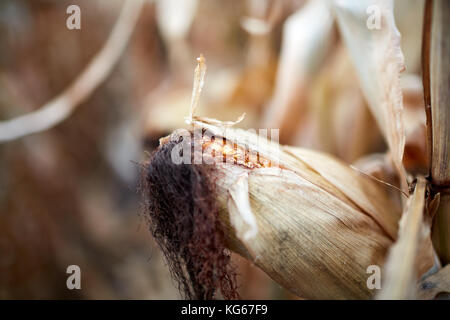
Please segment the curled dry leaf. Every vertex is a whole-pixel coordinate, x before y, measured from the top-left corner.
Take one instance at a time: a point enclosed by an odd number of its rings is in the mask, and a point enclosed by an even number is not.
[[[191,103],[190,106],[189,115],[186,121],[189,125],[191,123],[194,115],[198,106],[199,99],[204,85],[204,81],[206,73],[207,68],[204,56],[201,54],[197,59],[198,64],[194,72],[194,83],[192,91]]]
[[[191,124],[201,122],[222,126],[229,127],[241,122],[245,117],[245,113],[240,116],[236,121],[222,121],[215,119],[205,117],[201,117],[195,116],[196,111],[198,107],[199,99],[204,85],[204,81],[206,74],[207,67],[206,65],[206,61],[202,53],[197,59],[198,63],[194,73],[194,83],[192,93],[191,102],[189,110],[189,116],[184,119],[187,124]]]
[[[399,175],[402,189],[406,192],[407,188],[406,174],[402,163],[405,141],[402,96],[399,79],[404,67],[404,58],[400,46],[400,34],[396,27],[393,12],[393,0],[377,0],[347,1],[333,0],[334,10],[340,31],[355,65],[362,89],[371,110],[388,144],[391,156]]]
[[[258,232],[258,229],[255,217],[252,212],[249,200],[248,172],[243,172],[237,179],[235,184],[231,186],[228,191],[229,195],[227,206],[229,211],[231,224],[236,231],[236,236],[245,240],[246,241],[255,237]]]

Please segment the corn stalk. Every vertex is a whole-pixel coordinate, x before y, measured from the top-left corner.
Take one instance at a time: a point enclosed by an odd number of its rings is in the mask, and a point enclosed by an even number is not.
[[[440,204],[436,216],[433,228],[433,240],[437,251],[444,264],[450,262],[450,160],[449,156],[450,150],[450,80],[449,76],[450,68],[450,43],[449,39],[450,27],[448,21],[450,17],[450,2],[443,0],[427,1],[425,17],[423,51],[425,104],[427,112],[427,120],[430,163],[429,173],[432,184],[433,193],[440,193]]]

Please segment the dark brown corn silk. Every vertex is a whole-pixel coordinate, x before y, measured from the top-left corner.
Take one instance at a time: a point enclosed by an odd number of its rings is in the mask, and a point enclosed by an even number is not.
[[[151,232],[164,253],[172,275],[178,283],[180,291],[188,299],[214,299],[218,290],[225,299],[235,299],[239,298],[236,288],[236,275],[230,263],[230,256],[225,246],[225,240],[218,214],[218,210],[214,197],[214,182],[210,180],[212,167],[204,164],[174,164],[171,159],[172,149],[179,143],[184,143],[181,136],[178,142],[170,141],[160,146],[152,155],[150,160],[144,167],[143,186],[142,190],[144,194],[146,215],[149,221]]]

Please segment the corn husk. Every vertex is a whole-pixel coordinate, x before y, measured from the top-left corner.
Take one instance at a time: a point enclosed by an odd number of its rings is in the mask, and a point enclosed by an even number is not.
[[[260,169],[250,174],[248,180],[249,196],[254,219],[257,223],[256,236],[250,237],[256,232],[249,233],[246,228],[251,230],[251,225],[239,224],[234,222],[249,213],[239,207],[228,206],[228,213],[236,235],[238,244],[236,250],[259,266],[275,280],[301,297],[313,299],[322,299],[369,298],[373,294],[366,286],[367,277],[366,270],[369,265],[382,265],[387,247],[392,243],[375,222],[360,212],[309,182],[287,172]],[[228,203],[236,200],[230,195]]]
[[[408,298],[418,280],[434,266],[435,260],[430,238],[430,224],[422,222],[425,197],[424,180],[420,180],[414,196],[409,199],[408,209],[403,216],[402,230],[397,240],[398,226],[401,210],[398,203],[392,200],[384,185],[326,154],[301,148],[282,146],[258,136],[251,132],[212,123],[197,117],[191,122],[206,131],[208,136],[214,136],[216,142],[226,140],[215,146],[215,150],[225,150],[227,143],[236,146],[226,151],[226,156],[234,158],[232,162],[223,162],[222,154],[214,164],[214,175],[208,178],[216,183],[216,199],[220,206],[220,218],[223,223],[229,248],[253,262],[277,282],[301,297],[313,299],[356,299],[371,298],[376,293],[367,286],[368,266],[383,266],[389,248],[398,241],[392,250],[387,269],[387,292],[391,293],[390,287],[401,291],[401,295],[382,295],[381,298]],[[162,141],[178,141],[179,136],[177,132]],[[254,158],[242,156],[242,150],[250,150]],[[400,269],[402,277],[397,276]]]
[[[234,163],[215,163],[216,177],[211,179],[217,184],[217,200],[221,207],[220,217],[225,226],[229,247],[253,262],[276,281],[301,297],[320,299],[370,298],[374,293],[367,287],[367,268],[371,265],[382,266],[388,249],[395,242],[400,209],[389,199],[384,186],[327,155],[299,148],[281,147],[275,142],[271,142],[246,131],[223,126],[212,125],[197,119],[192,122],[216,137],[225,137],[230,141],[238,142],[241,147],[256,151],[262,161],[271,165],[259,167]],[[176,133],[169,138],[177,139]]]

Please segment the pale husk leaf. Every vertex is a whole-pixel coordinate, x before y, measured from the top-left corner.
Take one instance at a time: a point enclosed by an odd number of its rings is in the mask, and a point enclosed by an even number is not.
[[[227,204],[230,216],[230,221],[236,232],[236,236],[243,241],[247,241],[255,237],[258,232],[258,229],[255,217],[251,210],[249,199],[249,195],[248,176],[247,172],[243,172],[237,179],[235,183],[228,190],[229,195]]]
[[[283,147],[283,149],[292,154],[300,160],[306,163],[313,169],[319,173],[327,180],[349,197],[357,206],[372,216],[373,219],[379,223],[392,239],[395,239],[397,235],[397,223],[400,217],[400,208],[393,207],[393,203],[388,197],[384,188],[375,181],[370,179],[343,163],[327,155],[321,153],[306,149],[291,147]]]
[[[400,209],[389,197],[385,191],[385,187],[372,179],[359,173],[337,159],[322,153],[305,149],[289,147],[281,147],[278,143],[268,140],[253,133],[240,129],[210,125],[199,121],[195,121],[196,125],[206,129],[217,136],[225,136],[230,140],[246,146],[251,150],[257,151],[260,155],[272,161],[272,164],[279,165],[298,174],[305,179],[337,197],[349,205],[366,213],[374,219],[392,239],[396,239]]]
[[[237,238],[228,231],[232,248],[252,261],[275,280],[298,295],[307,298],[327,299],[370,298],[373,292],[367,288],[367,267],[371,265],[381,265],[388,248],[393,242],[370,217],[291,171],[277,168],[263,168],[249,171],[248,176],[249,193],[251,208],[257,222],[259,232],[251,239]],[[235,178],[236,170],[233,165],[224,165],[225,177],[217,180],[219,203],[224,203],[222,217],[227,217],[224,194]],[[244,224],[234,224],[237,237],[245,231],[238,228]]]

